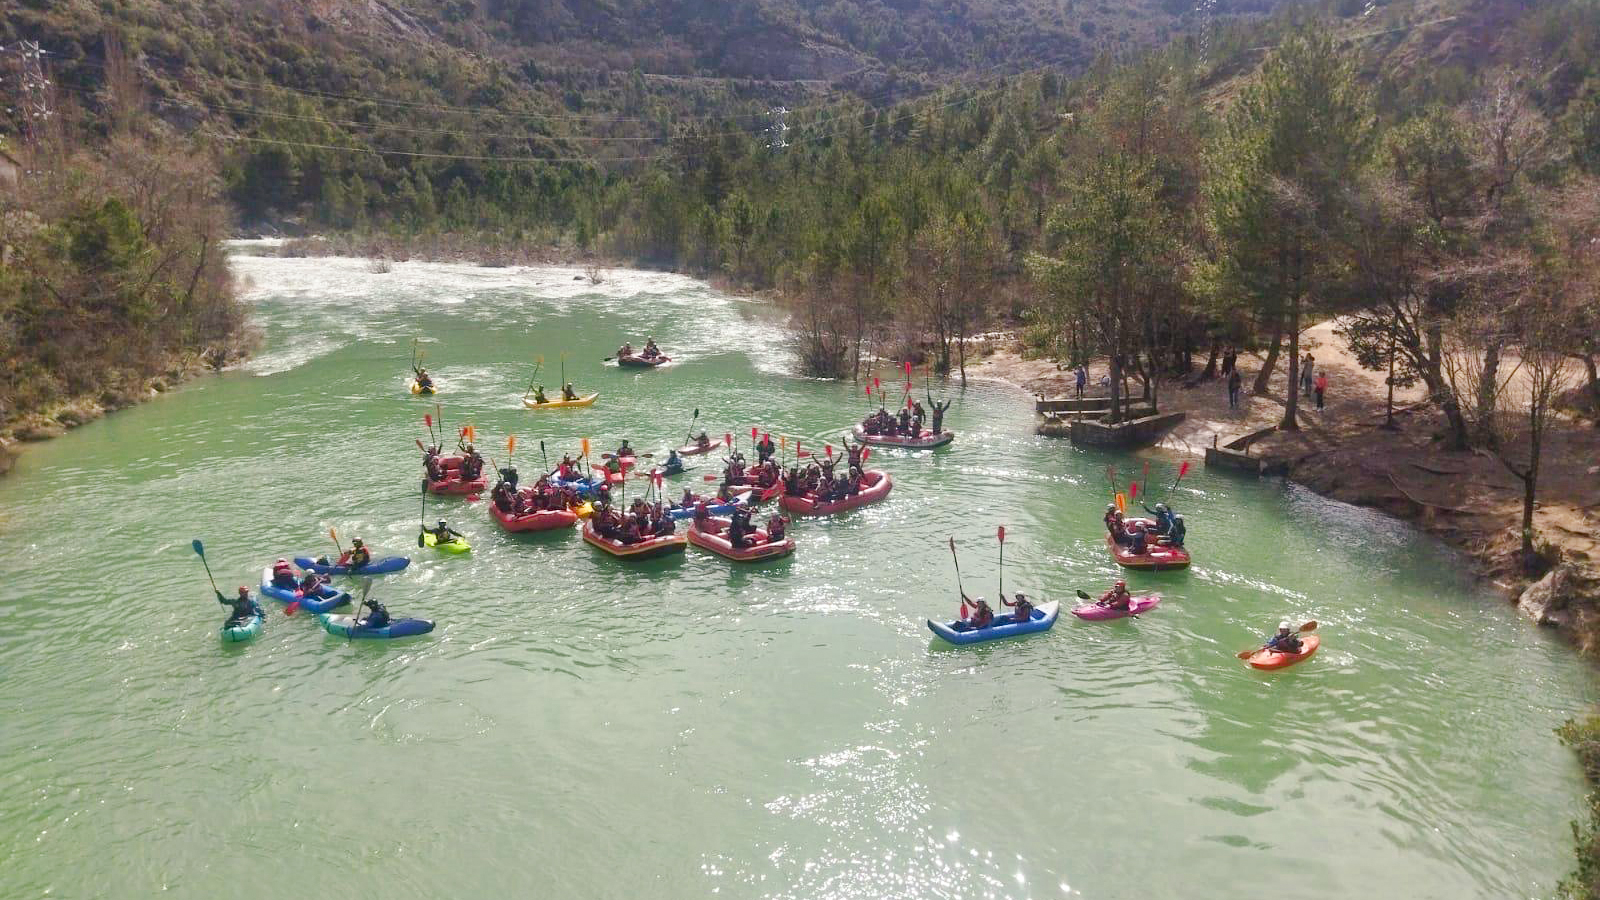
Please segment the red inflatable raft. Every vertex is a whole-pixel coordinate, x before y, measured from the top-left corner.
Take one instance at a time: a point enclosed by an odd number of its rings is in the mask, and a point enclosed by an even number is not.
[[[784,557],[792,553],[796,545],[791,537],[777,543],[770,543],[765,529],[753,529],[751,535],[752,545],[736,550],[726,536],[726,531],[731,523],[731,519],[714,517],[707,520],[715,531],[701,531],[697,523],[691,523],[686,536],[690,543],[734,561],[745,562],[756,562]]]
[[[803,496],[782,496],[781,505],[784,510],[800,515],[822,516],[835,514],[880,501],[886,497],[892,488],[892,480],[888,473],[880,470],[871,470],[863,473],[863,486],[858,494],[828,503],[819,503],[814,493]]]
[[[486,477],[481,475],[477,478],[470,481],[463,481],[459,476],[458,470],[449,470],[444,479],[439,481],[428,481],[428,488],[429,492],[440,495],[467,495],[480,493],[486,490],[488,485]]]
[[[620,367],[646,368],[655,368],[670,362],[670,358],[664,355],[651,358],[635,355],[631,356],[619,356],[616,361]]]
[[[547,510],[535,511],[519,515],[502,511],[497,505],[490,503],[490,514],[507,532],[534,532],[567,528],[577,522],[578,516],[573,510]]]
[[[596,531],[591,520],[584,520],[582,534],[585,541],[617,558],[633,561],[652,559],[674,553],[683,553],[687,545],[687,538],[681,533],[655,537],[633,544],[625,544],[600,536]]]
[[[855,438],[860,442],[873,445],[914,449],[928,449],[946,445],[954,441],[955,433],[948,430],[942,430],[936,434],[929,429],[924,428],[919,436],[915,437],[903,435],[869,435],[861,425],[857,424],[853,430]]]
[[[1144,523],[1148,530],[1148,541],[1146,554],[1134,554],[1128,546],[1118,545],[1108,532],[1105,540],[1116,562],[1125,568],[1153,571],[1173,570],[1187,568],[1190,564],[1190,555],[1184,548],[1159,545],[1155,542],[1154,522],[1147,519],[1127,519],[1128,524]]]

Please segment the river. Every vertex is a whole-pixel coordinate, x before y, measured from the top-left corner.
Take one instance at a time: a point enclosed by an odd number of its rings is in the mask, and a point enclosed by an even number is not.
[[[475,544],[469,557],[424,556],[374,589],[394,614],[437,618],[439,630],[413,642],[346,642],[274,607],[258,641],[224,647],[215,633],[223,617],[189,541],[200,536],[222,588],[252,584],[274,556],[333,549],[325,531],[414,554],[419,439],[432,404],[405,392],[412,338],[421,338],[449,428],[469,421],[499,463],[511,433],[522,472],[585,438],[658,450],[685,436],[694,408],[713,435],[758,426],[820,447],[865,408],[858,388],[797,378],[768,308],[678,276],[618,271],[596,288],[566,269],[499,269],[408,263],[378,274],[364,260],[234,257],[266,342],[253,361],[30,450],[0,487],[6,587],[0,604],[0,897],[193,897],[954,898],[1492,898],[1544,896],[1571,867],[1570,821],[1581,812],[1582,775],[1551,729],[1595,698],[1597,681],[1573,653],[1467,577],[1463,560],[1400,524],[1283,484],[1192,472],[1170,496],[1190,522],[1191,572],[1129,577],[1166,601],[1135,622],[1062,622],[1048,635],[960,650],[933,643],[924,622],[958,608],[947,536],[956,537],[968,593],[995,595],[997,525],[1006,525],[1005,587],[1065,600],[1117,578],[1100,539],[1106,465],[1133,472],[1142,462],[1033,436],[1029,398],[999,383],[950,388],[956,445],[931,455],[883,454],[897,484],[887,502],[836,519],[797,522],[792,561],[745,569],[700,552],[637,567],[606,559],[571,533],[511,537],[492,525],[483,503],[430,502]],[[1322,651],[1292,670],[1258,674],[1233,657],[1283,619],[1321,621]],[[519,404],[538,356],[551,386],[565,375],[602,399],[588,411],[527,412]],[[649,335],[678,361],[641,374],[600,364],[625,339]],[[1174,462],[1153,456],[1152,480],[1170,485]]]

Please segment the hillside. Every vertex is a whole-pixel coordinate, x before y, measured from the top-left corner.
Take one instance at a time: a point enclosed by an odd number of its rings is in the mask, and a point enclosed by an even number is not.
[[[213,133],[226,139],[230,192],[246,223],[308,220],[322,227],[351,228],[366,224],[373,195],[409,198],[420,220],[442,213],[450,184],[461,182],[456,200],[505,210],[488,224],[570,229],[584,197],[594,197],[608,177],[585,163],[605,163],[609,174],[655,159],[682,130],[716,121],[718,130],[758,133],[781,122],[768,111],[779,105],[805,113],[853,101],[876,107],[924,95],[942,85],[1041,67],[1072,74],[1104,52],[1157,45],[1183,29],[1262,12],[1278,0],[1241,0],[1203,4],[1204,18],[1175,0],[835,0],[268,0],[247,5],[196,0],[21,0],[0,24],[0,41],[38,40],[56,79],[59,110],[101,128],[121,91],[112,72],[137,90],[137,103],[182,131]],[[495,160],[527,161],[519,166],[470,165]],[[375,148],[394,155],[361,158]]]

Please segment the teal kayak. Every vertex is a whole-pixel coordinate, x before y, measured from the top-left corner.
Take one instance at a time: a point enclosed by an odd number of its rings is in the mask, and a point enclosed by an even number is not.
[[[393,639],[426,634],[434,629],[435,623],[431,620],[409,618],[403,619],[393,619],[386,625],[375,628],[360,624],[354,616],[334,614],[322,614],[318,616],[325,629],[332,635],[354,639]]]
[[[220,628],[220,636],[222,641],[228,643],[245,642],[253,639],[259,635],[263,629],[264,617],[260,612],[255,612],[245,623],[233,623],[231,618]]]

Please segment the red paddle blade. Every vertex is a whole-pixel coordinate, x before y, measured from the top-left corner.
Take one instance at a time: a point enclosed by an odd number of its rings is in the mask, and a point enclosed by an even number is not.
[[[284,612],[285,616],[292,616],[296,614],[300,607],[299,601],[293,601],[285,607]]]
[[[833,453],[833,452],[830,444],[825,444],[825,453],[830,459]]]
[[[731,433],[725,433],[724,439],[725,441],[725,445],[731,447],[732,443],[732,437]]]
[[[907,377],[909,379],[911,372],[912,368],[912,364],[909,359],[904,362],[904,370]]]
[[[479,495],[475,494],[471,494],[466,497],[467,502],[472,503],[478,502],[480,499]]]
[[[872,392],[872,387],[869,383],[865,388],[866,396],[870,399]]]
[[[861,459],[863,463],[867,461],[870,458],[871,450],[870,448],[865,448],[862,452]]]
[[[1179,476],[1180,478],[1185,476],[1190,467],[1190,461],[1185,461],[1180,465]]]
[[[1129,499],[1137,499],[1139,488],[1137,482],[1130,482],[1129,489]]]
[[[758,427],[751,427],[751,439],[753,442],[757,439],[758,431]]]
[[[999,542],[1003,543],[1005,539],[1005,527],[1002,525],[998,527],[997,535]]]
[[[431,414],[425,414],[425,423],[431,430],[433,423]]]
[[[881,380],[875,376],[873,380],[874,389],[881,391]]]

